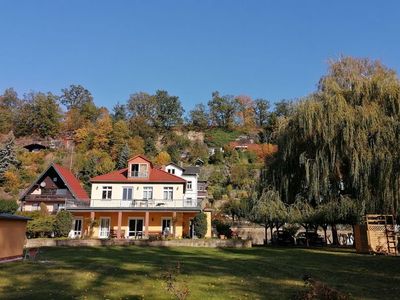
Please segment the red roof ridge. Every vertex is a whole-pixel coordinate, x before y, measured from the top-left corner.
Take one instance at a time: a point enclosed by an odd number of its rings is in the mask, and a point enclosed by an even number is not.
[[[145,156],[141,154],[137,154],[139,155],[136,155],[128,159],[128,163],[129,162],[139,157],[145,160],[151,164],[152,165],[153,165],[152,161]]]
[[[90,198],[87,193],[82,186],[80,182],[70,170],[54,162],[53,162],[50,167],[53,166],[62,178],[67,186],[75,197],[79,200],[86,200],[90,199]]]
[[[171,183],[169,182],[178,183],[184,183],[187,181],[182,178],[169,173],[163,170],[156,168],[150,168],[149,178],[128,178],[127,173],[128,167],[123,169],[117,170],[101,175],[96,176],[90,179],[91,182],[128,182],[132,183],[134,182],[138,183],[147,182],[162,182]]]

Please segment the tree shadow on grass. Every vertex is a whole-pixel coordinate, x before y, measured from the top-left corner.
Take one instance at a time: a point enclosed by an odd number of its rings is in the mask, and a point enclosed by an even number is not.
[[[162,278],[167,269],[179,262],[182,266],[180,280],[186,281],[191,291],[191,299],[205,298],[210,299],[242,298],[265,299],[283,299],[288,298],[302,288],[302,276],[308,274],[333,286],[344,292],[349,292],[360,298],[373,298],[376,289],[384,290],[379,294],[383,297],[400,293],[400,260],[395,258],[362,256],[320,250],[273,248],[238,249],[230,248],[211,249],[207,248],[163,248],[128,246],[111,246],[113,247],[48,248],[43,250],[41,259],[55,262],[47,264],[36,263],[16,263],[4,267],[0,265],[0,278],[8,275],[11,279],[0,286],[0,299],[59,299],[84,298],[95,299],[103,297],[125,299],[171,299],[166,293]]]

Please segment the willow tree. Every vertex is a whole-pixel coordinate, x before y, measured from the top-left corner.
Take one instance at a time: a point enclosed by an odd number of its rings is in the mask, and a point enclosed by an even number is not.
[[[278,137],[279,152],[273,162],[269,165],[264,184],[276,186],[286,203],[293,203],[299,194],[315,207],[333,199],[340,201],[340,195],[345,195],[353,200],[359,208],[361,213],[387,213],[398,215],[399,211],[400,183],[400,84],[397,74],[377,61],[344,57],[331,63],[327,74],[321,78],[317,91],[306,99],[299,102],[280,130]]]
[[[285,205],[282,201],[279,194],[280,193],[273,189],[265,189],[262,193],[260,197],[255,196],[251,200],[249,204],[247,216],[249,220],[253,222],[264,226],[265,230],[265,243],[267,243],[267,231],[270,227],[271,239],[272,243],[272,235],[274,226],[277,230],[284,225],[288,218],[288,213],[287,209]]]

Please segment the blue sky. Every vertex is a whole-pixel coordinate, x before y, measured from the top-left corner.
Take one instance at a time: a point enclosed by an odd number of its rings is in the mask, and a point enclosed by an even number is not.
[[[131,93],[142,91],[154,93],[156,89],[165,89],[171,94],[179,96],[187,112],[197,103],[206,102],[210,99],[212,91],[234,95],[244,94],[256,98],[265,98],[274,101],[305,96],[315,90],[318,80],[326,71],[328,60],[341,54],[378,59],[396,71],[400,71],[400,1],[212,1],[169,1],[165,0],[155,1],[11,1],[0,1],[1,24],[0,29],[0,91],[13,86],[20,95],[32,90],[59,93],[61,89],[72,84],[81,84],[91,91],[97,104],[111,108],[117,101],[124,103]]]

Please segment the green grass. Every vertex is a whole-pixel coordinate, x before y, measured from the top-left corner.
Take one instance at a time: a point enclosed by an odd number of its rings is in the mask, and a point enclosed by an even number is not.
[[[241,133],[242,132],[236,131],[230,131],[218,128],[213,129],[209,130],[206,133],[205,140],[206,144],[211,147],[222,147],[229,143],[230,142],[235,140]]]
[[[214,249],[202,248],[163,248],[126,246],[92,248],[44,248],[36,262],[14,262],[0,265],[0,299],[100,299],[174,299],[166,290],[163,276],[169,268],[180,262],[182,271],[178,278],[178,282],[186,282],[190,290],[190,299],[287,299],[303,288],[302,276],[308,274],[343,292],[348,293],[355,299],[394,299],[400,296],[400,258],[379,256],[357,255],[350,251],[317,250],[290,248]]]

